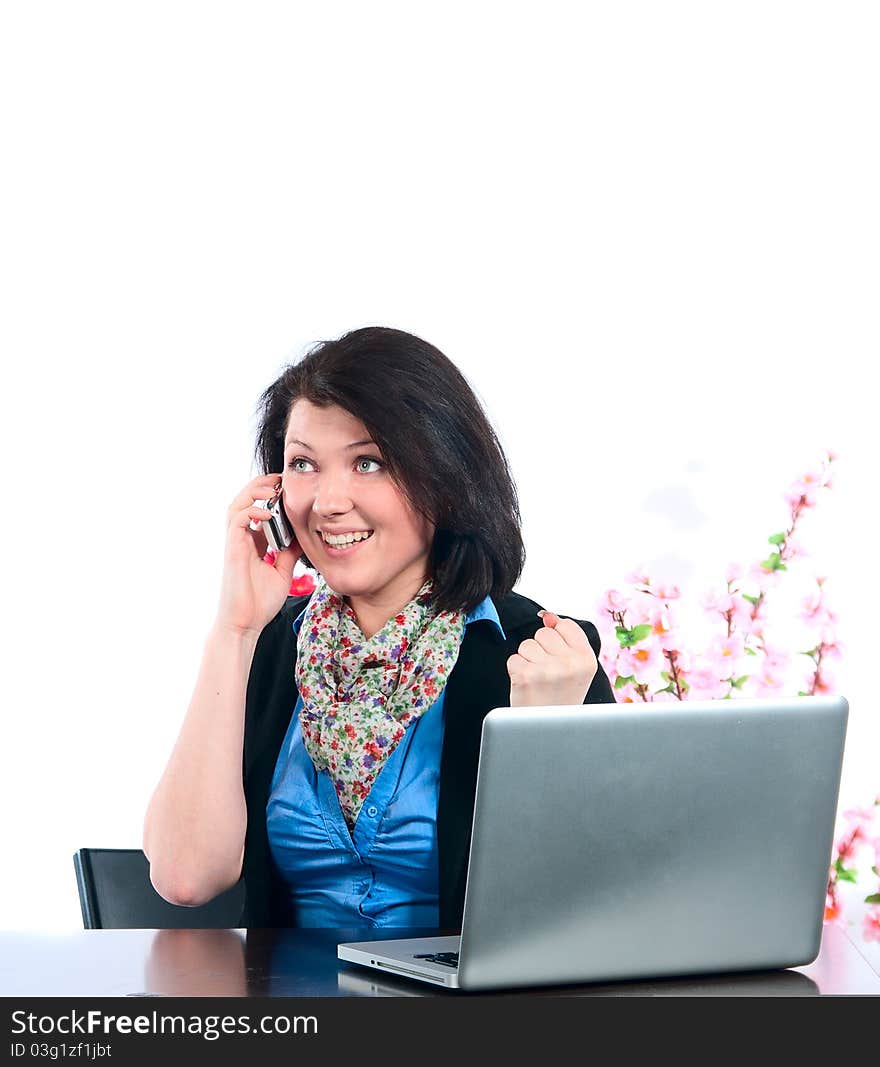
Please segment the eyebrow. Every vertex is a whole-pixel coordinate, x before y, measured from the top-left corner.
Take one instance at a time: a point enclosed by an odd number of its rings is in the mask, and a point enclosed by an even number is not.
[[[290,439],[284,443],[286,448],[289,445],[297,445],[310,451],[316,451],[312,446],[298,439]],[[358,447],[375,444],[375,442],[370,439],[357,441],[345,446],[345,450],[349,450]]]

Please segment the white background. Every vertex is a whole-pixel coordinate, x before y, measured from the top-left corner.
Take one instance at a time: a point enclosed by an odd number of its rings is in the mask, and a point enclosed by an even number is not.
[[[841,805],[868,803],[880,788],[875,668],[878,273],[878,11],[872,3],[373,3],[78,3],[7,4],[0,19],[2,142],[2,694],[3,925],[11,928],[80,926],[71,855],[78,846],[140,847],[142,815],[184,715],[217,599],[227,503],[252,475],[253,409],[261,390],[312,343],[370,323],[406,328],[436,344],[461,368],[481,397],[507,449],[520,492],[529,562],[517,589],[558,612],[596,619],[595,599],[642,561],[694,599],[734,560],[751,564],[788,517],[782,491],[830,447],[840,453],[834,487],[802,526],[812,569],[825,572],[847,650],[837,683],[852,705]]]

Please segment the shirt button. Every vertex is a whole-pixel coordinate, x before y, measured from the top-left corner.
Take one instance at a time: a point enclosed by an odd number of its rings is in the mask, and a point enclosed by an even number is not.
[[[371,805],[366,810],[366,814],[371,818],[375,818],[378,813],[378,807]]]

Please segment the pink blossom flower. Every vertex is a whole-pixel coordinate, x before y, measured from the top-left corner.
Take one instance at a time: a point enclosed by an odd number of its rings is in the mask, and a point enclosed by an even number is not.
[[[744,576],[744,568],[737,562],[729,562],[725,570],[725,580],[728,584],[737,580]]]
[[[850,861],[863,843],[865,838],[863,827],[859,825],[846,827],[835,843],[834,850],[842,863]]]
[[[657,641],[664,656],[668,653],[678,655],[682,650],[684,643],[684,638],[680,630],[673,628],[657,636]]]
[[[625,576],[625,580],[632,585],[650,585],[650,577],[645,564],[640,564]]]
[[[637,682],[644,684],[651,684],[663,667],[664,660],[658,646],[652,642],[641,642],[629,648],[622,648],[618,656],[618,671],[623,676],[634,676]]]
[[[776,693],[785,685],[785,674],[791,660],[791,656],[787,651],[765,648],[764,654],[756,661],[758,665],[755,674],[755,684],[760,690],[762,694],[770,695]]]
[[[823,661],[840,661],[842,658],[842,646],[839,642],[827,643],[823,642],[822,649]]]
[[[790,486],[785,495],[785,499],[793,511],[803,508],[811,508],[816,505],[818,498],[818,493],[825,483],[825,471],[814,469],[806,472]]]
[[[693,699],[719,699],[724,697],[729,690],[729,684],[720,678],[717,672],[711,668],[703,667],[686,673],[686,679],[690,688],[689,696]]]
[[[661,652],[665,658],[666,653],[677,653],[684,644],[684,638],[680,630],[676,627],[671,625],[667,628],[661,630],[656,627],[652,633],[652,638],[656,641]]]
[[[727,678],[738,669],[738,664],[744,653],[744,641],[742,636],[736,632],[728,636],[716,636],[704,653],[706,664],[716,669],[719,677]]]
[[[869,907],[864,916],[862,935],[865,941],[873,940],[880,941],[880,906],[875,905]]]
[[[648,596],[639,597],[635,612],[639,623],[651,626],[651,633],[649,639],[659,641],[662,649],[668,643],[676,628],[676,623],[672,611],[661,601]],[[669,647],[675,647],[673,642]]]
[[[777,587],[784,572],[778,571],[768,570],[761,566],[760,562],[753,564],[749,571],[749,577],[758,587],[759,591],[764,591]]]
[[[735,630],[739,630],[744,634],[748,634],[752,627],[752,611],[754,606],[751,602],[746,600],[745,596],[738,595],[734,596],[733,609],[734,614],[731,620]]]
[[[839,899],[833,891],[826,892],[826,900],[824,916],[824,923],[828,926],[833,926],[846,929],[846,921],[843,915]]]
[[[600,613],[612,614],[626,612],[629,608],[630,600],[628,596],[615,589],[611,589],[606,592],[604,596],[599,602],[599,609]]]
[[[680,598],[681,594],[680,589],[677,585],[665,582],[660,582],[654,589],[654,595],[661,600],[674,600]]]
[[[808,557],[809,553],[805,546],[803,541],[796,533],[788,537],[785,544],[785,554],[786,560],[790,561],[799,558]]]
[[[801,602],[801,612],[800,617],[802,621],[809,622],[817,618],[823,611],[823,596],[821,590],[811,591]]]
[[[718,614],[725,615],[729,612],[733,611],[735,600],[740,599],[729,593],[713,590],[703,596],[701,600],[701,607],[709,614]]]
[[[779,695],[784,686],[784,682],[779,680],[778,676],[760,671],[749,678],[748,687],[749,694],[759,698]]]
[[[833,677],[823,664],[823,666],[816,676],[815,672],[812,684],[812,690],[815,695],[830,694],[834,692],[837,688]]]
[[[841,817],[848,829],[852,830],[857,828],[863,830],[872,823],[875,816],[875,806],[869,807],[854,807],[843,811]]]
[[[698,669],[700,665],[695,655],[687,648],[681,648],[674,651],[676,667],[680,672],[689,672],[692,670]]]
[[[642,590],[635,590],[630,600],[630,609],[626,624],[631,627],[642,624],[649,624],[653,626],[658,609],[662,609],[662,605],[650,592]]]
[[[835,643],[838,618],[837,614],[826,609],[824,618],[820,620],[817,629],[820,640],[824,644],[831,644]]]
[[[824,478],[824,471],[813,468],[805,473],[793,483],[792,490],[798,490],[803,494],[815,493],[818,489],[822,487]]]

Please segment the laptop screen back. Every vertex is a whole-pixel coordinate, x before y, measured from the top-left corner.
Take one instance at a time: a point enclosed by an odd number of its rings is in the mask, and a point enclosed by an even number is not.
[[[797,698],[492,710],[484,722],[459,969],[461,986],[476,987],[566,982],[792,966],[812,961],[819,949],[848,710],[845,698]]]

